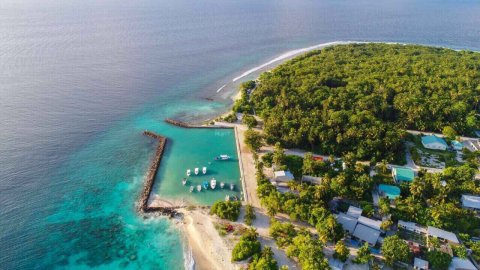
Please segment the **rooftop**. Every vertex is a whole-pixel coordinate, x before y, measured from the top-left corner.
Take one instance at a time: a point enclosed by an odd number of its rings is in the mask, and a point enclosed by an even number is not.
[[[427,232],[429,236],[433,236],[435,237],[444,239],[454,243],[459,243],[459,241],[455,234],[451,232],[446,231],[441,229],[430,226],[428,226]]]
[[[380,184],[378,187],[379,191],[385,196],[392,200],[395,199],[400,196],[401,191],[399,190],[401,189],[396,186],[383,184]]]
[[[392,170],[392,172],[394,176],[397,181],[409,181],[409,182],[413,181],[413,180],[415,176],[414,172],[412,169],[403,167],[393,167]]]
[[[277,178],[281,178],[291,180],[295,179],[294,178],[293,174],[289,171],[275,171],[274,173],[274,177]]]
[[[476,268],[470,260],[466,259],[462,259],[457,257],[453,257],[452,260],[452,261],[449,267],[449,270],[477,270]]]
[[[360,217],[363,211],[362,209],[357,207],[351,206],[349,206],[349,208],[347,212],[347,215],[357,218]]]
[[[357,218],[353,217],[343,213],[339,213],[336,218],[338,223],[339,223],[342,225],[343,229],[350,232],[350,233],[354,232],[355,227],[357,224]]]
[[[371,219],[366,217],[360,216],[358,219],[358,223],[360,223],[364,225],[374,229],[377,230],[381,230],[381,221]]]
[[[380,233],[380,231],[366,226],[362,224],[358,224],[355,229],[353,235],[358,238],[370,244],[374,245],[377,243]]]
[[[447,147],[448,146],[444,139],[436,136],[434,135],[426,135],[421,138],[422,142],[422,144],[426,145],[427,144],[432,144],[436,143],[441,144]]]
[[[477,209],[480,209],[480,196],[466,195],[462,195],[461,202],[462,200],[462,205],[465,207]]]
[[[464,147],[463,143],[460,142],[456,140],[453,140],[451,143],[454,148],[460,149]]]
[[[422,259],[415,257],[414,260],[414,267],[416,267],[416,269],[428,269],[428,261],[426,261]]]

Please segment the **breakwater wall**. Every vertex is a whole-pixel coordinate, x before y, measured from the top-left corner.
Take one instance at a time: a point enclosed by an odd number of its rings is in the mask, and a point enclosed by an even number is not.
[[[194,125],[180,121],[172,119],[167,119],[169,118],[165,119],[165,122],[172,125],[184,128],[206,128],[225,129],[233,129],[233,127],[229,126],[210,125]]]
[[[143,190],[140,197],[139,206],[139,211],[143,213],[152,213],[154,212],[173,217],[176,213],[175,207],[149,207],[149,200],[150,196],[161,161],[165,147],[167,142],[167,138],[154,133],[149,131],[144,131],[143,135],[150,137],[158,141],[158,145],[155,154],[154,158],[149,168],[145,181]]]

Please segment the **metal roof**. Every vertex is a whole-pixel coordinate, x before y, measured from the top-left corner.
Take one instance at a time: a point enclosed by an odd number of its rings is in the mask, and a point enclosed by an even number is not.
[[[462,200],[462,205],[465,207],[477,209],[480,209],[480,196],[466,195],[462,195],[461,202]]]
[[[427,232],[429,236],[433,236],[435,237],[444,239],[454,243],[459,243],[459,241],[455,234],[451,232],[446,231],[441,229],[430,226],[428,226]]]
[[[353,235],[358,238],[373,245],[375,245],[376,244],[380,234],[380,231],[366,226],[362,224],[358,224],[355,229]]]
[[[336,218],[338,223],[339,223],[342,225],[343,229],[351,233],[354,232],[355,228],[355,227],[357,224],[357,218],[352,217],[343,213],[340,213]]]

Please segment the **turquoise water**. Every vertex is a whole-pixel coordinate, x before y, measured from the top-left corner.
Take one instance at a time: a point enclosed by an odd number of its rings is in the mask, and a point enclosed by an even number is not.
[[[163,121],[167,116],[188,120],[204,118],[229,108],[233,86],[217,92],[219,88],[247,70],[290,50],[338,40],[360,40],[408,42],[480,50],[480,5],[477,0],[373,1],[247,0],[203,1],[181,0],[104,1],[88,0],[2,0],[0,6],[0,184],[0,269],[90,269],[180,269],[184,268],[184,247],[180,234],[167,219],[145,219],[135,213],[135,203],[142,188],[143,178],[155,150],[155,142],[141,134],[146,128],[171,138],[158,178],[159,182],[155,190],[161,196],[191,200],[205,205],[225,196],[220,190],[189,195],[179,183],[185,170],[206,164],[217,180],[234,181],[238,178],[238,165],[235,161],[207,164],[217,154],[233,154],[234,143],[229,131],[183,130],[166,125]],[[204,181],[201,176],[191,181]]]

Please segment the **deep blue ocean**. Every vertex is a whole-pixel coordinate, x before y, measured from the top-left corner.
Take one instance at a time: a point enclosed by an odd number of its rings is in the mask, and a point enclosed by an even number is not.
[[[207,118],[228,109],[234,88],[229,86],[218,92],[219,88],[244,72],[290,50],[333,41],[379,41],[417,43],[480,51],[480,2],[476,0],[210,0],[129,0],[122,1],[73,0],[0,0],[0,269],[100,268],[107,269],[183,269],[185,248],[179,233],[166,219],[144,219],[135,213],[135,206],[155,145],[139,134],[146,129],[173,136],[175,141],[165,163],[177,163],[191,151],[175,149],[184,140],[195,140],[192,135],[165,125],[162,120],[167,117],[195,120]],[[213,144],[219,134],[211,134]],[[203,150],[207,142],[199,140]],[[192,146],[191,153],[199,150]]]

